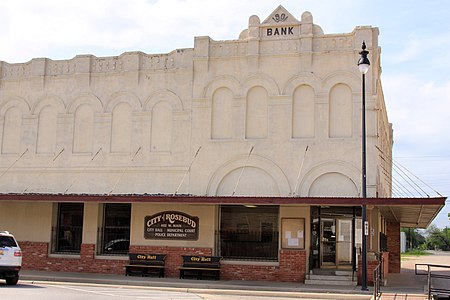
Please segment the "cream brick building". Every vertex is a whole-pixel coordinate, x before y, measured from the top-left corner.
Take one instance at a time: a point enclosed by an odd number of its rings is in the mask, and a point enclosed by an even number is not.
[[[215,41],[208,37],[196,37],[193,49],[178,49],[166,54],[152,54],[129,52],[113,57],[77,56],[69,60],[34,59],[26,63],[12,64],[0,62],[0,146],[0,228],[12,231],[24,246],[24,268],[76,271],[122,273],[128,252],[167,253],[166,276],[176,276],[182,254],[215,254],[223,257],[222,278],[235,278],[236,269],[241,269],[240,279],[303,281],[311,269],[331,266],[355,269],[360,234],[360,205],[369,204],[369,250],[391,252],[390,263],[393,272],[398,271],[399,259],[397,246],[384,243],[387,236],[394,240],[399,237],[399,226],[427,226],[444,204],[445,199],[409,199],[387,200],[391,195],[392,127],[388,120],[380,79],[381,69],[377,27],[358,26],[349,34],[326,34],[314,23],[311,13],[305,11],[299,19],[280,6],[262,22],[257,16],[250,16],[248,26],[236,40]],[[177,212],[199,218],[198,239],[147,237],[145,218],[162,212]],[[366,83],[367,153],[367,199],[361,200],[361,76],[356,65],[363,40],[368,47],[371,64]],[[333,229],[334,243],[331,247],[322,242],[325,228]],[[104,247],[108,242],[123,240],[130,245],[109,251]],[[32,261],[31,254],[43,256],[42,262]],[[299,262],[293,266],[287,263],[288,257],[293,257]],[[108,260],[110,268],[100,267]],[[239,239],[229,232],[240,233]]]

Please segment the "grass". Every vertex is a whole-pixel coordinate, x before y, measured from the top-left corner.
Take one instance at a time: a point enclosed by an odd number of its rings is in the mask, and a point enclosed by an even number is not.
[[[401,254],[402,257],[418,256],[429,255],[433,255],[433,254],[425,250],[419,249],[413,249]]]

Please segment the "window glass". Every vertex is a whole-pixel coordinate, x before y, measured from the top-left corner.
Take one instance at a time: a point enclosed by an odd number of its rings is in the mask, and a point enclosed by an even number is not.
[[[17,247],[17,245],[15,241],[12,237],[8,236],[0,236],[0,246],[1,248],[8,247]]]
[[[103,225],[99,230],[99,235],[100,241],[98,249],[99,254],[116,255],[127,254],[129,250],[130,238],[131,205],[132,204],[114,204],[108,203],[104,205],[104,212]]]
[[[223,258],[249,260],[265,260],[276,261],[278,258],[278,232],[279,206],[242,206],[221,206],[221,213],[220,236],[220,254]]]
[[[59,203],[58,206],[57,225],[53,232],[53,253],[72,253],[76,254],[80,253],[82,240],[83,222],[83,213],[84,205],[81,203]]]

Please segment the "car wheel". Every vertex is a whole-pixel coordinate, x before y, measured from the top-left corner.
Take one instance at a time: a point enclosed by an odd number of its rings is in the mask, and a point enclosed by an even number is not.
[[[16,276],[14,277],[9,277],[5,278],[7,286],[8,285],[16,285],[18,283],[19,277],[20,276]]]

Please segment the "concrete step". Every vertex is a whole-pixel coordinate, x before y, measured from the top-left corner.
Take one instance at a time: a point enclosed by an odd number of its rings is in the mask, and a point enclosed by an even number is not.
[[[310,271],[310,274],[319,275],[329,275],[346,276],[352,276],[353,272],[350,270],[345,270],[327,269],[315,269]],[[356,275],[356,270],[355,273]]]
[[[327,280],[327,281],[315,279],[306,279],[305,282],[305,284],[312,285],[323,285],[342,286],[356,286],[357,284],[357,282],[356,281],[342,280]]]
[[[324,282],[327,281],[352,281],[352,276],[344,275],[346,276],[326,275],[319,275],[311,274],[310,276],[309,274],[309,279],[314,280],[320,280]]]
[[[324,285],[347,286],[357,286],[356,275],[352,276],[353,272],[350,270],[325,269],[324,269],[313,269],[305,281],[305,284],[316,285]]]
[[[353,272],[354,271],[342,270],[336,270],[335,273],[335,275],[339,276],[343,275],[341,276],[352,276]],[[356,277],[356,273],[355,271],[355,275]]]

